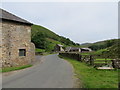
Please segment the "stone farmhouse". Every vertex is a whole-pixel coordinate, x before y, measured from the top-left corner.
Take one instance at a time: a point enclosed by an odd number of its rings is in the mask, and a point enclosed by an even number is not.
[[[66,50],[64,51],[69,52],[81,52],[81,49],[77,47],[66,47]]]
[[[66,47],[66,50],[64,51],[69,52],[88,52],[93,51],[89,48],[85,48],[73,47]]]
[[[31,27],[32,23],[29,22],[10,13],[4,10],[0,9],[0,12],[2,12],[2,15],[0,17],[0,27],[1,25],[0,30],[0,60],[2,64],[2,67],[9,67],[20,66],[30,64],[33,60],[34,62],[35,52],[35,47],[33,43],[31,43]]]
[[[91,52],[92,50],[93,49],[87,48],[81,48],[81,52]]]
[[[55,48],[54,46],[54,51],[57,52],[59,52],[64,51],[63,47],[64,46],[60,44],[56,44]]]

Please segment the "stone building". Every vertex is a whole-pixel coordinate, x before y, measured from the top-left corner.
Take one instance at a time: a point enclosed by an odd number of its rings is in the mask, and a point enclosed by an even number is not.
[[[93,51],[89,48],[85,48],[73,47],[66,47],[66,50],[64,51],[69,52],[90,52]]]
[[[81,48],[81,52],[90,52],[93,51],[89,48]]]
[[[57,52],[59,52],[64,51],[63,47],[64,46],[60,44],[56,44],[55,48],[54,46],[54,51]]]
[[[20,66],[30,64],[33,60],[34,62],[35,52],[35,47],[33,43],[31,43],[31,25],[33,25],[29,22],[14,15],[4,10],[0,9],[0,12],[2,12],[2,15],[0,17],[0,27],[1,25],[0,30],[0,60],[2,64],[2,67],[7,67]]]
[[[81,48],[77,47],[66,47],[66,50],[64,51],[69,52],[81,52]]]

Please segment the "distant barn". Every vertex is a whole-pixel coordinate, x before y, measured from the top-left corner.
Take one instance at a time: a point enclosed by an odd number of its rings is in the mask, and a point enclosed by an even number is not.
[[[88,52],[93,51],[89,48],[81,48],[81,52]]]
[[[73,47],[66,47],[65,51],[68,52],[88,52],[93,51],[89,48],[85,48]]]
[[[63,47],[64,46],[60,44],[56,44],[55,48],[54,46],[54,51],[57,52],[59,52],[64,51]]]
[[[0,9],[0,12],[2,12],[0,24],[1,25],[0,30],[0,52],[1,50],[0,55],[0,60],[2,60],[2,66],[5,67],[9,67],[25,65],[29,64],[34,60],[35,54],[35,47],[33,43],[31,43],[31,27],[32,23],[29,22],[10,13],[4,10]]]
[[[66,47],[66,50],[64,51],[69,52],[81,52],[81,49],[78,47]]]

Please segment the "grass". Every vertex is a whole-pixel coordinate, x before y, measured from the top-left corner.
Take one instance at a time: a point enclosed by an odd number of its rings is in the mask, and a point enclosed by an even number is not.
[[[82,55],[100,55],[104,52],[109,50],[106,49],[100,49],[100,50],[89,52],[79,53]]]
[[[45,51],[45,49],[40,49],[36,48],[35,51],[36,52],[40,54],[38,55],[44,55],[44,56],[52,54],[57,54],[55,52]]]
[[[23,65],[25,66],[13,67],[8,67],[0,69],[0,72],[8,72],[18,70],[24,69],[32,66],[33,65]]]
[[[97,51],[93,53],[96,54],[101,54],[106,51],[109,51],[106,49],[99,49],[101,50],[97,50]]]
[[[92,55],[94,53],[92,52],[84,52],[79,54],[83,55]]]
[[[104,59],[106,58],[98,58],[95,60],[113,60],[109,58]]]
[[[45,50],[44,49],[40,49],[36,48],[35,51],[36,52],[45,52]]]
[[[96,59],[95,59],[94,63],[107,63],[105,62],[109,63],[113,63],[112,62],[111,60],[113,59],[108,58],[104,59],[106,58],[98,58]]]
[[[60,56],[61,57],[68,61],[73,65],[75,72],[77,76],[77,78],[79,78],[83,85],[83,88],[118,88],[118,70],[114,71],[116,70],[98,70],[92,67],[93,66],[88,66],[87,64],[83,63],[80,62],[73,59],[68,58]]]
[[[56,45],[57,44],[63,44],[61,42],[48,38],[46,39],[50,42],[51,42]]]
[[[97,55],[103,55],[101,54],[105,51],[109,51],[106,49],[101,49],[101,50],[89,52],[79,53],[82,55],[93,55],[95,58],[94,64],[95,63],[105,63],[107,62],[104,61],[99,61],[101,60],[105,60],[110,62],[108,62],[107,63],[111,63],[110,60],[113,60],[109,58],[104,58],[100,56],[96,56]],[[95,56],[94,56],[94,55],[95,55]]]

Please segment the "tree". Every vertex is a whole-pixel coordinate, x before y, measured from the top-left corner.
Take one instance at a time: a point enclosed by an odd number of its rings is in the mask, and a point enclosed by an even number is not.
[[[106,46],[109,47],[113,45],[114,44],[115,44],[114,40],[110,40],[106,41]]]
[[[46,47],[45,44],[46,44],[45,35],[43,33],[39,32],[35,34],[32,38],[32,42],[35,44],[36,48],[46,49],[44,48]]]
[[[76,46],[80,46],[80,44],[78,43],[76,43]]]

